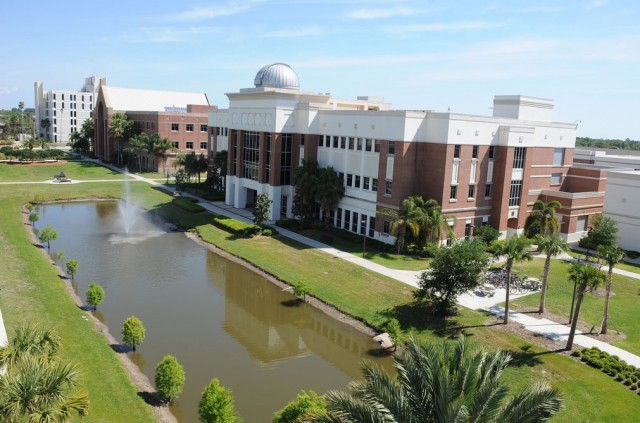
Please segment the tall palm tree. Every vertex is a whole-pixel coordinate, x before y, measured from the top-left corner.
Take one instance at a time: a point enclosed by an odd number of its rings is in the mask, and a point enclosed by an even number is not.
[[[581,305],[583,300],[584,294],[587,289],[595,289],[607,279],[598,267],[577,263],[573,263],[569,270],[569,280],[575,283],[577,287],[577,297],[576,304],[566,348],[567,350],[571,350],[573,343],[577,324]]]
[[[127,114],[119,112],[113,115],[111,122],[108,127],[109,136],[115,138],[118,152],[118,164],[122,166],[122,144],[129,136],[133,134],[135,126],[135,122],[128,119]]]
[[[422,231],[424,235],[423,242],[423,246],[433,243],[440,242],[444,233],[451,238],[455,237],[454,229],[456,221],[455,216],[446,215],[441,212],[441,208],[437,201],[433,199],[430,199],[423,203],[422,207],[425,212],[422,223]],[[449,221],[453,221],[453,225],[449,225]]]
[[[145,154],[149,152],[149,145],[150,147],[149,137],[145,132],[138,134],[131,137],[127,145],[122,150],[135,156],[138,162],[138,171],[141,172],[141,157]]]
[[[562,208],[561,202],[554,200],[546,204],[541,200],[536,200],[533,205],[531,213],[526,219],[524,229],[527,236],[532,237],[536,235],[545,235],[549,234],[554,235],[558,232],[559,224],[555,216],[556,209]]]
[[[171,141],[166,138],[161,138],[158,134],[154,134],[151,138],[152,144],[151,150],[154,155],[158,158],[162,158],[163,162],[163,170],[166,175],[167,172],[167,168],[166,164],[167,160],[167,152],[173,149],[173,145]]]
[[[444,341],[440,347],[411,339],[405,350],[394,358],[396,376],[392,378],[382,369],[371,363],[366,363],[363,368],[363,381],[351,382],[351,394],[334,391],[326,393],[328,415],[315,417],[314,422],[373,422],[377,423],[472,422],[545,422],[562,409],[563,403],[560,393],[545,382],[530,385],[509,397],[509,389],[501,380],[504,371],[511,359],[509,355],[501,351],[489,352],[471,348],[463,336],[456,343]]]
[[[625,256],[624,250],[619,245],[599,245],[598,250],[599,256],[603,259],[608,266],[608,281],[606,286],[606,290],[603,321],[601,329],[601,334],[607,334],[609,301],[613,280],[613,269],[616,264],[622,261]]]
[[[345,193],[345,188],[342,183],[333,167],[329,166],[326,168],[321,169],[318,180],[318,184],[316,192],[316,199],[323,211],[323,216],[325,221],[328,222],[330,214],[336,207],[339,201],[341,200]]]
[[[494,252],[494,256],[497,258],[505,256],[506,258],[506,263],[505,265],[507,272],[506,292],[505,303],[504,324],[509,324],[509,315],[510,289],[513,264],[519,262],[526,260],[532,260],[532,255],[527,249],[529,242],[527,238],[516,235],[497,245]]]
[[[315,197],[321,170],[317,162],[314,158],[310,158],[306,159],[303,159],[301,165],[295,169],[294,174],[295,195],[298,197],[299,201],[298,207],[299,207],[298,213],[305,219],[311,218],[315,205]]]
[[[546,294],[548,286],[548,278],[550,267],[551,257],[567,251],[571,248],[568,243],[555,235],[547,234],[547,235],[538,235],[538,249],[546,255],[544,269],[543,281],[542,283],[539,313],[545,313],[545,308]]]
[[[397,237],[397,254],[404,250],[407,229],[414,237],[418,237],[421,226],[426,217],[424,207],[423,209],[424,201],[421,196],[415,195],[407,197],[403,200],[399,211],[388,208],[384,208],[379,211],[380,214],[391,218],[390,227],[391,232]]]

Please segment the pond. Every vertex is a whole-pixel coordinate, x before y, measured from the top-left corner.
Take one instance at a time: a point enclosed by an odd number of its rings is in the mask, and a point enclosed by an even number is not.
[[[390,358],[377,358],[369,354],[378,347],[369,337],[307,305],[290,306],[293,296],[246,267],[215,254],[186,237],[183,233],[166,231],[161,223],[145,213],[128,235],[124,233],[117,201],[46,205],[42,209],[39,227],[50,225],[59,233],[58,240],[52,243],[51,254],[64,250],[65,260],[74,259],[80,264],[73,286],[84,301],[88,284],[95,282],[103,286],[106,293],[105,303],[99,306],[96,316],[109,326],[111,332],[119,341],[122,324],[131,314],[139,317],[147,330],[144,343],[129,355],[153,383],[156,364],[167,354],[175,355],[186,370],[185,392],[171,405],[171,411],[183,422],[197,422],[197,408],[202,390],[215,376],[233,392],[236,408],[247,423],[270,421],[273,413],[292,400],[301,389],[323,393],[331,389],[345,390],[349,381],[359,378],[363,358],[374,360],[389,369]]]

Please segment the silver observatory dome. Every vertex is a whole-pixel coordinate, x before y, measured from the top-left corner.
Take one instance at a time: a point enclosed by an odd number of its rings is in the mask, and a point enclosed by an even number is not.
[[[299,89],[299,79],[296,73],[289,65],[282,63],[274,63],[262,67],[257,73],[254,79],[254,85],[257,87],[283,88],[290,89]]]

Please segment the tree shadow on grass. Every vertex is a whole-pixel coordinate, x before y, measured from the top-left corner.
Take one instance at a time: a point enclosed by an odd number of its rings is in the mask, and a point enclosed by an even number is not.
[[[473,336],[473,334],[465,330],[477,326],[466,326],[459,323],[460,316],[455,315],[443,316],[436,313],[431,307],[419,302],[412,302],[393,307],[380,313],[384,317],[397,319],[401,324],[405,331],[409,331],[413,330],[422,331],[426,330],[431,332],[440,337],[451,338],[455,338],[462,334],[466,336]]]
[[[543,364],[542,359],[541,361],[540,356],[559,353],[564,351],[564,349],[552,350],[546,350],[541,352],[537,352],[531,351],[532,345],[522,345],[519,351],[515,351],[511,350],[508,351],[512,358],[510,365],[517,367],[525,367],[523,366],[534,367]]]

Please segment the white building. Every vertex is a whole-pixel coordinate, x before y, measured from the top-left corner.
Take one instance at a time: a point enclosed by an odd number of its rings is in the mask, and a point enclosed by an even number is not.
[[[363,96],[353,100],[336,99],[328,93],[301,90],[297,73],[286,64],[276,63],[262,67],[255,76],[253,87],[226,94],[229,99],[229,108],[210,111],[209,116],[212,152],[228,150],[225,203],[237,208],[252,207],[258,194],[267,193],[273,202],[269,219],[292,217],[293,173],[303,158],[314,158],[323,167],[332,166],[343,181],[346,193],[335,210],[326,211],[334,225],[349,231],[390,242],[389,219],[379,213],[381,209],[392,208],[397,210],[408,195],[417,195],[438,201],[443,213],[456,218],[455,232],[458,237],[470,236],[474,227],[488,223],[507,235],[520,232],[535,200],[560,201],[561,233],[567,239],[581,236],[588,217],[602,211],[602,179],[588,169],[572,168],[576,124],[553,122],[553,100],[518,95],[495,96],[492,116],[480,116],[428,110],[397,110],[380,97]]]
[[[35,90],[35,118],[36,132],[42,137],[53,143],[69,143],[71,133],[80,131],[85,120],[90,119],[95,105],[98,91],[101,84],[105,82],[105,78],[93,76],[85,79],[85,85],[78,91],[67,91],[57,90],[44,92],[44,84],[40,80],[34,84]],[[41,124],[48,119],[48,126]]]

